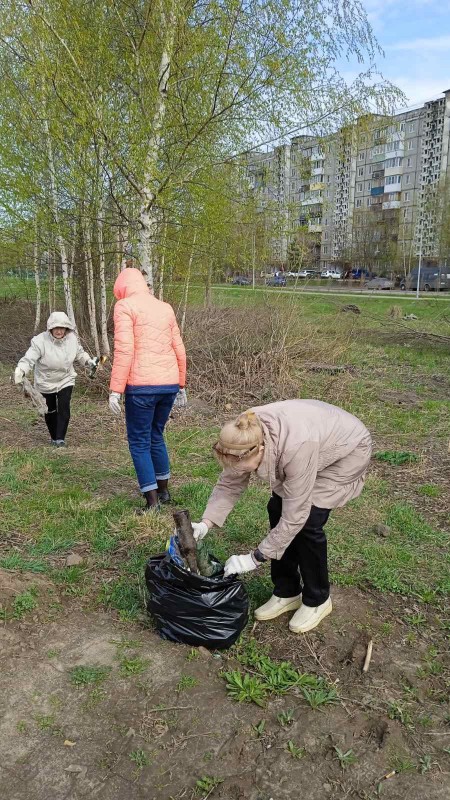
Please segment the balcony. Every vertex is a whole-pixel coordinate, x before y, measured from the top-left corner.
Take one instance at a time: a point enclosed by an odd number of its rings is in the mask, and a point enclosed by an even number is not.
[[[385,194],[390,193],[396,192],[397,193],[402,190],[401,189],[401,183],[400,181],[392,184],[385,185],[384,190]]]
[[[314,176],[323,176],[323,167],[321,166],[322,167],[313,168],[311,171],[311,175]]]
[[[313,183],[313,181],[310,185],[310,190],[313,191],[323,190],[325,185],[323,182],[319,182]]]
[[[371,196],[378,196],[383,194],[384,192],[384,185],[380,186],[371,188]]]
[[[390,201],[383,202],[382,205],[382,209],[384,210],[397,209],[401,207],[401,201],[399,200],[388,200]]]
[[[322,226],[321,224],[317,224],[309,223],[308,228],[308,232],[313,233],[321,233],[322,231]]]
[[[376,180],[381,178],[384,177],[384,169],[382,170],[378,170],[374,172],[372,172],[372,179]]]

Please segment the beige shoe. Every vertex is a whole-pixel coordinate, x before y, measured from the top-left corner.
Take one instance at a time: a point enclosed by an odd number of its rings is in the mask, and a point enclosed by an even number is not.
[[[274,595],[263,605],[256,609],[255,614],[256,621],[264,621],[274,619],[286,612],[299,609],[301,605],[301,594],[297,596],[286,598],[280,598]]]
[[[289,623],[289,629],[295,633],[305,633],[315,628],[327,616],[332,612],[332,605],[331,598],[328,598],[325,602],[317,607],[310,607],[303,604],[299,610],[294,614]]]

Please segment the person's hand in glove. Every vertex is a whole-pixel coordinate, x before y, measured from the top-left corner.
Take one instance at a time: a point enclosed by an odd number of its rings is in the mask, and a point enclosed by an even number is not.
[[[201,541],[207,534],[211,526],[205,521],[202,521],[198,523],[192,522],[193,534],[195,541]]]
[[[186,390],[187,389],[184,388],[180,389],[175,399],[174,403],[174,407],[179,409],[188,407],[187,406],[187,397]]]
[[[23,380],[25,376],[24,373],[20,367],[16,367],[14,374],[14,383],[15,385],[19,385],[23,383]]]
[[[224,576],[225,578],[235,574],[242,574],[256,569],[259,565],[251,553],[244,555],[233,555],[226,561],[224,569]]]
[[[112,413],[116,416],[120,416],[122,410],[120,401],[121,399],[121,394],[116,392],[111,392],[109,396],[109,407]]]
[[[89,378],[93,379],[95,376],[96,371],[100,361],[100,357],[93,357],[95,358],[90,358],[86,363],[89,368],[90,368],[89,373]]]

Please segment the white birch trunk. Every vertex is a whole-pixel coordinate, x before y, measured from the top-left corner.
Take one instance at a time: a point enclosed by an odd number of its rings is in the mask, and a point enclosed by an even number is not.
[[[153,290],[155,266],[155,243],[157,235],[158,221],[155,205],[156,195],[154,187],[161,139],[167,104],[167,95],[175,37],[177,18],[175,10],[176,0],[171,0],[169,14],[162,14],[162,26],[164,41],[159,70],[156,107],[154,112],[152,124],[152,134],[149,144],[146,162],[144,184],[142,188],[143,201],[139,217],[139,253],[141,268],[149,286]]]
[[[85,261],[88,306],[90,330],[96,355],[101,356],[97,328],[96,307],[94,285],[92,254],[88,226],[87,224],[83,226],[84,239]]]
[[[183,337],[185,327],[188,297],[189,287],[190,285],[191,271],[194,253],[195,244],[196,240],[196,230],[194,234],[191,251],[188,264],[188,268],[185,281],[183,298],[182,305],[182,313],[180,327],[180,332]]]
[[[163,235],[162,248],[159,267],[159,295],[158,293],[159,300],[163,301],[164,297],[164,282],[165,260],[165,250],[167,235],[167,221],[164,226],[164,231]]]
[[[74,266],[76,254],[76,230],[77,232],[76,220],[73,225],[73,240],[72,244],[70,260],[69,269],[69,280],[71,288],[73,287],[73,282]]]
[[[48,121],[45,115],[45,108],[43,124],[46,139],[50,181],[50,192],[52,212],[56,228],[56,237],[61,260],[61,266],[66,307],[67,314],[74,327],[76,326],[73,306],[71,286],[69,278],[67,251],[63,237],[61,233],[58,208],[57,188],[55,168],[52,144]]]
[[[107,331],[107,303],[106,290],[105,267],[105,259],[103,235],[103,196],[101,192],[101,199],[97,227],[99,258],[99,271],[100,293],[100,322],[102,349],[102,355],[110,356],[110,348]]]
[[[35,317],[34,332],[36,333],[39,331],[41,315],[41,289],[39,267],[39,257],[37,236],[38,234],[36,227],[35,232],[35,241],[33,247],[33,254],[34,270],[36,290],[36,304]]]

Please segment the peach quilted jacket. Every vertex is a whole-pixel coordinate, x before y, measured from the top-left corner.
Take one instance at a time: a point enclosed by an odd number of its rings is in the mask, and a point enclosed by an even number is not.
[[[126,268],[118,277],[114,286],[114,294],[117,300],[114,312],[114,356],[110,386],[110,390],[121,393],[128,387],[157,387],[171,386],[184,388],[186,378],[186,354],[173,309],[169,304],[159,301],[150,293],[144,277],[138,269]]]

